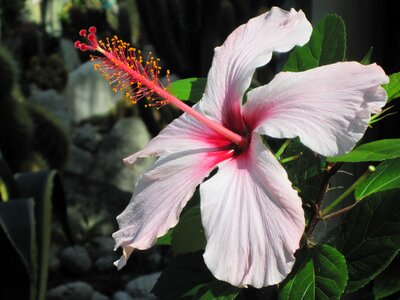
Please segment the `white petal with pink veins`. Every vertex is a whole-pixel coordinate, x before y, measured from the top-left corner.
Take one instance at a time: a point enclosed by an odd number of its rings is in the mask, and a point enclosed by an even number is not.
[[[239,287],[244,287],[250,285],[258,288],[279,283],[286,277],[291,270],[295,260],[294,255],[299,246],[299,242],[303,233],[305,224],[301,200],[291,185],[286,172],[273,155],[263,144],[259,135],[254,133],[249,150],[231,160],[220,164],[217,174],[205,182],[200,187],[202,220],[207,239],[207,244],[204,256],[205,262],[215,277]]]
[[[227,159],[231,156],[230,151],[223,151],[208,153],[190,150],[168,155],[159,159],[150,170],[140,176],[136,184],[134,195],[126,209],[116,218],[119,224],[120,230],[114,233],[113,236],[116,242],[116,247],[123,246],[124,254],[116,264],[119,268],[123,267],[127,259],[134,249],[146,249],[151,247],[155,242],[157,238],[166,234],[169,229],[177,224],[181,211],[193,194],[196,188],[216,165],[221,161]]]
[[[240,108],[243,96],[250,84],[255,69],[270,62],[272,52],[287,52],[296,45],[304,45],[309,39],[312,31],[312,27],[301,10],[297,12],[293,9],[289,12],[276,7],[273,7],[270,11],[252,19],[232,32],[222,46],[215,49],[215,53],[212,65],[208,75],[208,79],[203,101],[204,108],[207,115],[225,124],[232,122],[240,122]]]
[[[325,156],[332,156],[346,153],[352,149],[365,133],[372,113],[378,113],[385,104],[387,97],[386,93],[380,85],[387,83],[388,78],[383,70],[375,64],[365,66],[355,62],[342,62],[296,73],[286,72],[279,73],[268,85],[257,88],[248,93],[248,99],[243,112],[245,121],[250,129],[255,129],[256,132],[278,138],[291,138],[299,136],[303,144],[316,152]]]

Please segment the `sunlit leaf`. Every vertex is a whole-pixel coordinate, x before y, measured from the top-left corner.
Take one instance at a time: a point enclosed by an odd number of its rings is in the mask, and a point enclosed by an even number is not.
[[[333,14],[327,14],[314,28],[310,40],[307,44],[301,47],[296,47],[291,53],[283,68],[283,71],[303,71],[320,66],[329,64],[344,60],[346,51],[346,31],[344,22],[342,18]]]
[[[363,182],[356,188],[355,192],[355,196],[358,200],[366,197],[374,193],[391,189],[400,188],[400,159],[387,160],[378,165],[375,172],[372,174]]]
[[[400,139],[384,139],[360,145],[347,154],[341,156],[333,157],[328,157],[327,160],[331,162],[357,162],[380,161],[400,157]]]
[[[400,71],[399,73],[395,73],[390,75],[389,78],[390,79],[389,83],[383,86],[387,92],[388,98],[387,102],[389,102],[396,98],[400,97]]]
[[[169,90],[174,96],[181,100],[186,100],[195,103],[199,101],[202,98],[206,84],[207,80],[204,78],[188,78],[186,79],[178,80],[171,83]]]

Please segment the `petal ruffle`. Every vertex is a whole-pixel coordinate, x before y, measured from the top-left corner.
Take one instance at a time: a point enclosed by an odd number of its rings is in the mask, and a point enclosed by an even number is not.
[[[193,150],[206,150],[226,147],[226,146],[232,143],[217,133],[188,115],[184,114],[176,119],[159,133],[159,134],[148,143],[145,148],[125,158],[124,162],[129,165],[133,165],[137,159],[152,156],[160,156],[164,154]],[[201,108],[199,104],[196,104],[193,108],[201,112]]]
[[[134,249],[146,249],[151,247],[155,242],[157,238],[166,234],[169,229],[177,224],[181,211],[193,194],[196,188],[216,165],[220,162],[231,157],[233,151],[217,151],[208,153],[197,151],[185,151],[167,155],[158,159],[151,169],[145,173],[141,175],[137,182],[134,194],[128,206],[117,218],[119,224],[120,230],[114,233],[113,236],[116,242],[116,248],[122,245],[124,256],[115,264],[120,268],[124,266],[127,259]]]
[[[273,7],[270,11],[252,19],[248,23],[241,26],[231,33],[222,46],[215,48],[215,54],[213,60],[212,66],[209,72],[205,93],[202,101],[207,115],[221,122],[229,128],[234,129],[242,129],[241,124],[235,124],[241,120],[240,116],[242,99],[245,92],[249,86],[255,69],[269,62],[273,52],[287,52],[296,45],[303,45],[308,41],[312,31],[312,27],[301,10],[297,12],[293,9],[289,12],[276,7]]]
[[[202,220],[207,239],[207,244],[204,256],[206,264],[216,278],[240,287],[250,285],[258,288],[279,283],[284,279],[291,270],[295,260],[294,255],[299,246],[299,242],[303,233],[305,224],[301,200],[291,185],[286,172],[273,155],[263,144],[259,135],[254,133],[249,150],[239,156],[220,165],[217,174],[205,182],[200,187]]]
[[[355,62],[343,62],[316,68],[308,71],[295,73],[283,72],[277,75],[268,85],[257,88],[248,93],[248,99],[243,112],[245,121],[249,129],[275,138],[291,138],[299,136],[303,144],[316,152],[325,156],[331,156],[343,154],[351,150],[366,131],[372,113],[379,113],[386,102],[387,96],[381,85],[388,82],[388,78],[382,69],[375,64],[365,66]]]

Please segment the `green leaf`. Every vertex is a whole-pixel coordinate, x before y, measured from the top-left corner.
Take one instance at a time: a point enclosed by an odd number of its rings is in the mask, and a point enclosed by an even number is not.
[[[301,47],[300,46],[296,46],[289,56],[287,60],[282,69],[282,71],[286,71],[295,72],[303,71],[314,68],[318,66],[318,62],[312,55],[308,44],[305,45]]]
[[[195,103],[199,101],[202,97],[204,92],[207,80],[204,78],[188,78],[186,79],[178,80],[171,83],[169,88],[169,92],[173,94],[176,97],[181,100],[186,100]]]
[[[202,256],[202,252],[197,252],[195,253],[190,253],[179,256],[169,265],[161,275],[152,291],[160,300],[174,300],[179,299],[184,300],[195,299],[210,300],[214,299],[223,300],[234,300],[241,289],[232,286],[224,282],[216,280],[206,266]]]
[[[14,198],[20,198],[19,192],[15,181],[12,173],[8,165],[4,159],[0,150],[0,183],[2,186],[2,191],[0,191],[0,200],[6,201],[9,199]]]
[[[33,199],[14,199],[4,203],[0,203],[0,225],[5,234],[19,255],[31,277],[34,278],[35,263],[34,261],[35,257],[32,257],[36,243],[35,238],[35,223],[33,211],[34,211],[34,204]]]
[[[339,299],[345,288],[348,278],[345,258],[337,249],[327,245],[323,244],[314,248],[308,249],[303,249],[297,256],[295,265],[291,273],[284,282],[280,285],[279,296],[279,300],[299,300],[303,299],[307,300],[320,299]]]
[[[385,139],[363,144],[354,149],[350,152],[344,155],[335,157],[328,157],[326,161],[333,162],[359,162],[380,161],[400,157],[400,139]]]
[[[341,17],[333,14],[327,14],[314,28],[310,40],[307,44],[301,47],[296,47],[291,53],[283,68],[283,71],[303,71],[320,66],[342,61],[345,59],[346,45],[346,31],[344,22]]]
[[[373,50],[373,47],[370,47],[369,51],[367,53],[364,57],[360,62],[361,64],[366,65],[370,64]]]
[[[156,245],[171,245],[172,239],[172,235],[173,229],[170,229],[165,235],[158,238],[156,242]]]
[[[36,290],[35,286],[37,278],[36,250],[34,208],[34,204],[33,199],[11,199],[5,203],[0,203],[0,237],[1,253],[0,257],[1,273],[2,280],[0,282],[0,299],[28,299],[32,300],[36,298]]]
[[[389,296],[400,291],[400,271],[399,273],[400,265],[400,256],[397,255],[390,265],[374,280],[373,292],[375,300],[378,300]]]
[[[398,188],[400,188],[400,158],[396,159],[390,160],[385,161],[378,165],[375,172],[371,174],[368,178],[357,187],[355,191],[355,199],[359,200],[377,192]]]
[[[299,155],[298,159],[288,162],[283,165],[287,172],[290,180],[295,187],[300,190],[301,198],[311,203],[314,199],[316,194],[320,187],[319,184],[322,178],[320,173],[324,160],[321,156],[317,155],[312,151],[301,143],[298,137],[290,142],[281,158],[284,159],[292,156]]]
[[[203,227],[202,226],[201,218],[200,205],[196,205],[187,210],[181,217],[179,223],[174,229],[172,235],[172,248],[175,255],[182,254],[190,252],[195,252],[204,249],[206,245],[206,240]]]
[[[389,83],[383,86],[387,93],[388,97],[387,103],[399,97],[400,97],[400,71],[399,73],[395,73],[390,75],[389,78]]]
[[[392,190],[374,194],[363,200],[356,206],[355,206],[345,218],[341,226],[327,235],[326,239],[328,243],[337,248],[346,258],[349,274],[349,282],[347,288],[347,292],[353,292],[364,286],[378,275],[389,265],[400,249],[400,207],[399,190]]]
[[[57,214],[66,215],[66,211],[60,211],[60,207],[66,209],[64,194],[60,178],[57,171],[41,171],[43,172],[25,173],[16,174],[16,181],[19,188],[20,192],[23,197],[33,197],[35,202],[35,212],[38,252],[38,258],[37,256],[39,270],[38,277],[38,299],[44,299],[46,291],[48,271],[48,266],[50,250],[51,224],[53,205]]]

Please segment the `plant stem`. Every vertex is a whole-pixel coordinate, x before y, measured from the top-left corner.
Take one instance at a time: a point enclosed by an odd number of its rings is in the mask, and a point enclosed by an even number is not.
[[[280,161],[281,164],[284,164],[288,162],[296,160],[301,157],[302,154],[298,154],[300,155],[296,155],[285,158],[281,160]]]
[[[349,195],[354,191],[356,187],[364,181],[369,175],[375,171],[375,167],[373,166],[369,166],[365,172],[342,194],[322,211],[321,214],[322,217],[326,215],[334,208],[339,204]]]
[[[285,150],[292,140],[293,139],[289,139],[285,141],[275,154],[275,158],[279,159],[279,157],[283,154]]]
[[[168,92],[160,87],[156,85],[150,80],[146,78],[139,73],[132,69],[125,63],[117,59],[108,52],[100,48],[97,50],[102,53],[106,58],[114,64],[121,70],[126,73],[130,75],[134,81],[139,82],[151,90],[152,90],[168,102],[172,104],[197,120],[231,141],[237,145],[241,148],[247,147],[248,143],[248,139],[235,133],[216,122],[208,118],[172,95]]]
[[[321,218],[324,220],[326,220],[340,215],[346,212],[347,212],[353,208],[358,202],[357,202],[353,203],[353,204],[346,207],[335,212],[324,216],[324,217]]]
[[[315,206],[314,215],[308,226],[307,235],[311,235],[314,230],[316,225],[318,222],[320,218],[320,211],[322,204],[324,200],[324,197],[328,188],[331,177],[339,170],[343,163],[334,163],[330,169],[324,171],[321,175],[323,176],[320,190],[319,191],[315,202]]]

